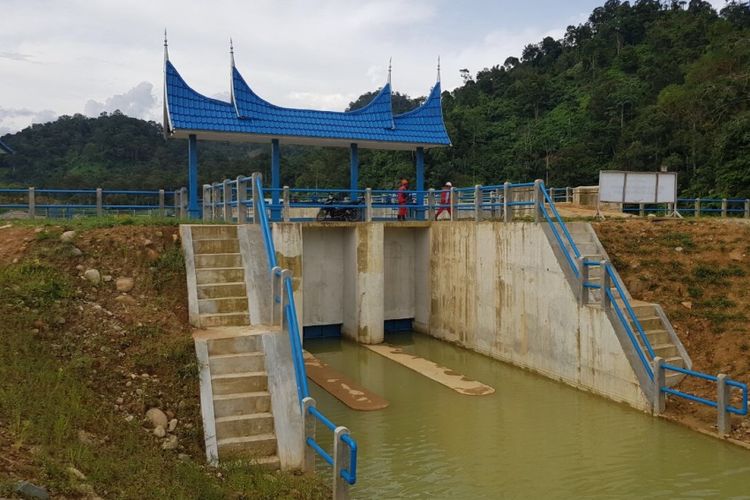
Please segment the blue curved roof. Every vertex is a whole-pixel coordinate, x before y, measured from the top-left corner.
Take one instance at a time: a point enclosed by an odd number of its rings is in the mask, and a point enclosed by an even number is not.
[[[168,59],[165,63],[165,130],[170,137],[185,137],[195,133],[200,139],[231,140],[262,142],[277,138],[286,143],[343,146],[356,142],[362,147],[385,149],[412,149],[418,146],[426,147],[449,146],[450,141],[443,122],[439,82],[434,86],[425,102],[419,107],[407,113],[394,116],[392,112],[390,83],[386,84],[367,106],[353,111],[340,112],[286,108],[269,103],[254,93],[236,68],[232,66],[231,103],[203,96],[188,86]]]
[[[0,140],[0,154],[14,154],[14,150],[12,149]]]

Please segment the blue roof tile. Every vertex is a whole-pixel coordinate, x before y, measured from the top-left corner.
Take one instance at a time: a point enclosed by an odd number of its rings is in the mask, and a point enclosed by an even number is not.
[[[225,102],[203,96],[189,87],[169,61],[165,62],[166,93],[166,104],[170,119],[164,126],[172,133],[181,129],[191,131],[230,132],[251,135],[262,135],[305,138],[337,139],[386,142],[433,146],[449,146],[450,141],[443,121],[440,98],[440,82],[434,86],[425,102],[420,107],[401,115],[392,115],[390,84],[386,84],[369,104],[362,108],[348,112],[318,111],[279,107],[264,100],[252,91],[236,68],[232,68],[232,102]]]

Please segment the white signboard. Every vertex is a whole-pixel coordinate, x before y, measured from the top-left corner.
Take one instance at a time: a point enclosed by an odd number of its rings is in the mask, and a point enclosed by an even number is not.
[[[613,171],[600,171],[599,188],[599,202],[628,203],[676,203],[676,172],[635,172]]]

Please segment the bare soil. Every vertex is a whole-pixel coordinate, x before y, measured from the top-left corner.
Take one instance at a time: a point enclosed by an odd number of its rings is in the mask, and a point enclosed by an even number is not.
[[[693,369],[712,374],[724,373],[736,380],[750,384],[750,274],[750,226],[742,221],[698,219],[685,220],[665,219],[626,219],[592,223],[598,236],[634,298],[661,304],[693,361]],[[691,426],[707,430],[715,429],[716,409],[670,396],[667,406],[670,416]],[[679,390],[716,400],[716,385],[687,376],[679,386]],[[731,438],[750,443],[750,419],[734,417]],[[733,394],[734,405],[740,406],[739,394],[737,390]]]

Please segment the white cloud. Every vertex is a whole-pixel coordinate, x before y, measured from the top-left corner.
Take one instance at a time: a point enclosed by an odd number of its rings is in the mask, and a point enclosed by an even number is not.
[[[4,108],[0,107],[0,135],[19,130],[33,123],[45,123],[53,120],[57,118],[57,114],[53,111],[48,109],[39,111],[36,111],[24,108]]]
[[[104,102],[100,102],[93,100],[88,100],[84,107],[84,113],[89,116],[97,116],[103,112],[111,112],[118,110],[127,115],[145,119],[154,119],[157,114],[157,100],[153,92],[154,84],[144,81],[122,94],[117,94],[107,98]]]

